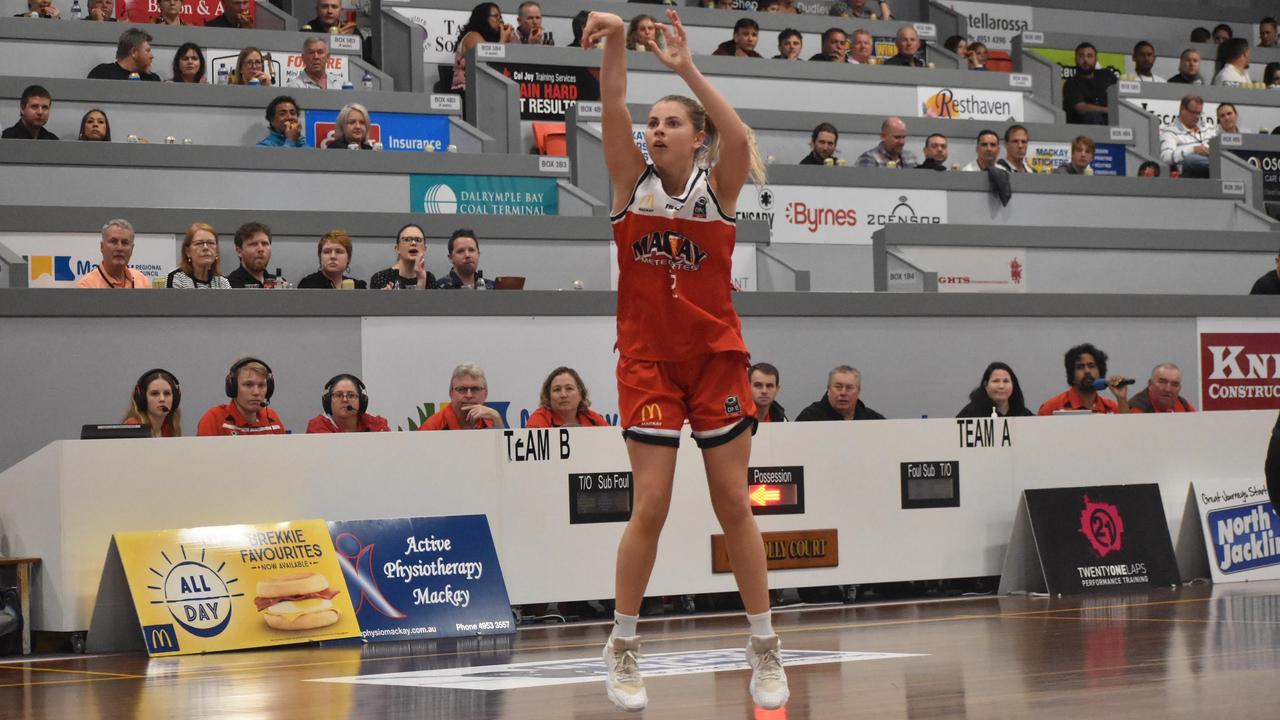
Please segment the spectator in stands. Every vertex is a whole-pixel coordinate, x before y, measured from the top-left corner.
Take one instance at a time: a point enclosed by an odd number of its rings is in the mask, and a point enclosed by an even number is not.
[[[397,259],[396,263],[388,269],[380,270],[371,277],[368,287],[372,289],[429,289],[435,286],[436,278],[425,266],[426,251],[424,230],[418,225],[410,223],[401,228],[397,235],[394,248]]]
[[[1181,52],[1179,63],[1179,73],[1168,80],[1169,83],[1201,85],[1205,83],[1200,74],[1201,55],[1197,49],[1189,48]]]
[[[778,48],[779,54],[774,56],[773,59],[779,59],[797,61],[803,61],[803,36],[798,30],[791,28],[786,28],[779,33],[778,40]]]
[[[14,139],[59,140],[57,136],[45,128],[50,118],[52,102],[50,92],[41,85],[31,85],[25,88],[20,98],[20,116],[18,121],[12,126],[0,132],[0,138]]]
[[[1248,74],[1249,57],[1250,53],[1248,43],[1245,38],[1233,38],[1219,46],[1218,67],[1217,72],[1212,81],[1212,85],[1235,86],[1249,85],[1252,81]]]
[[[141,272],[129,266],[134,248],[135,234],[132,225],[126,220],[117,218],[108,221],[101,229],[101,261],[95,269],[81,277],[77,282],[77,287],[91,289],[152,289],[152,281]]]
[[[341,19],[342,6],[340,0],[316,0],[316,7],[317,16],[304,25],[300,30],[323,34],[335,34],[352,35],[358,33],[358,24],[354,21],[343,23]]]
[[[110,0],[89,0],[88,5],[88,13],[84,20],[90,21],[107,22],[116,22],[116,18],[113,15],[113,7],[114,3]],[[162,0],[161,6],[163,9],[164,1]]]
[[[224,380],[225,395],[232,401],[209,408],[198,423],[197,436],[227,436],[285,434],[286,429],[278,414],[266,405],[274,394],[275,383],[272,371],[263,361],[252,357],[246,357],[234,362]]]
[[[1156,53],[1153,45],[1145,39],[1135,44],[1133,51],[1132,58],[1134,65],[1136,78],[1143,82],[1166,83],[1165,79],[1153,74],[1153,69],[1156,58]]]
[[[159,15],[152,20],[152,24],[176,26],[187,26],[191,24],[182,19],[181,15],[184,5],[184,0],[158,0]],[[109,5],[111,0],[95,0],[95,2],[103,2]]]
[[[256,21],[253,9],[255,0],[222,0],[224,13],[206,22],[204,27],[212,27],[254,29]]]
[[[107,117],[101,109],[89,109],[82,118],[77,139],[83,141],[96,141],[111,142],[109,122]]]
[[[1200,178],[1209,178],[1208,143],[1214,131],[1201,127],[1200,120],[1203,107],[1203,99],[1197,95],[1186,95],[1181,99],[1178,118],[1161,129],[1161,144],[1160,159],[1164,165],[1177,168],[1182,176]]]
[[[837,146],[839,134],[837,129],[832,124],[824,122],[816,126],[811,133],[811,152],[802,159],[799,164],[804,165],[824,165],[829,159],[833,161]]]
[[[201,83],[205,82],[206,66],[206,60],[200,47],[192,42],[185,42],[179,47],[174,56],[172,67],[172,82],[179,83]]]
[[[944,42],[943,47],[964,61],[968,56],[968,43],[966,38],[961,35],[951,35]]]
[[[1229,102],[1223,102],[1219,104],[1216,115],[1217,125],[1216,134],[1229,133],[1241,134],[1249,132],[1238,126],[1239,115],[1235,105]]]
[[[803,14],[803,10],[795,5],[795,0],[778,0],[774,7],[773,12],[785,14]]]
[[[52,0],[27,0],[28,11],[24,13],[18,13],[13,17],[36,17],[48,19],[60,19],[60,13],[56,6],[54,6]]]
[[[483,278],[483,273],[478,268],[480,253],[478,239],[474,231],[470,229],[457,229],[452,234],[447,243],[448,258],[453,266],[447,276],[439,280],[434,286],[438,289],[494,289],[494,282]]]
[[[892,16],[889,4],[883,0],[845,0],[849,10],[849,17],[861,19],[868,19],[891,20]],[[880,13],[877,18],[876,12]]]
[[[968,56],[968,65],[970,70],[979,71],[986,71],[985,65],[988,59],[988,50],[984,43],[976,42],[970,46]]]
[[[389,425],[385,417],[368,413],[369,399],[365,385],[357,376],[345,372],[331,378],[325,385],[321,400],[323,414],[315,416],[308,422],[306,432],[311,433],[386,432],[390,431]]]
[[[239,53],[235,67],[231,72],[229,78],[229,85],[250,85],[269,86],[273,84],[268,58],[258,48],[250,46],[245,48]]]
[[[996,361],[989,364],[985,370],[979,385],[972,390],[969,396],[969,402],[957,414],[956,418],[1003,417],[1017,417],[1034,416],[1033,412],[1027,408],[1021,387],[1016,375],[1011,367],[1003,362]]]
[[[976,141],[976,155],[975,160],[965,165],[961,170],[967,172],[985,172],[992,168],[1003,169],[997,162],[999,154],[999,137],[993,130],[985,129],[978,134]]]
[[[758,24],[755,20],[748,18],[741,18],[735,24],[732,38],[721,43],[712,54],[719,56],[749,57],[758,58],[762,57],[755,49],[758,42],[759,28]]]
[[[882,122],[880,143],[860,155],[856,164],[860,167],[876,167],[909,168],[917,165],[915,156],[905,148],[907,129],[905,122],[900,117],[890,116]]]
[[[647,14],[638,14],[630,22],[627,37],[627,49],[635,51],[647,51],[649,42],[655,42],[660,47],[666,47],[663,39],[658,32],[655,20]]]
[[[266,271],[272,257],[272,237],[270,228],[263,223],[250,222],[242,225],[237,229],[234,239],[235,250],[240,260],[240,266],[226,277],[232,288],[274,288],[287,286],[282,276],[274,275]]]
[[[1272,62],[1266,64],[1263,75],[1263,81],[1268,89],[1280,85],[1280,62]]]
[[[1063,105],[1068,123],[1108,125],[1107,89],[1116,82],[1116,75],[1109,69],[1097,69],[1097,49],[1087,41],[1077,45],[1075,53],[1076,73],[1063,84]]]
[[[266,109],[266,116],[270,129],[267,135],[256,144],[261,147],[283,147],[298,148],[307,146],[304,130],[300,120],[300,112],[296,102],[292,97],[282,95],[273,99]]]
[[[821,46],[822,51],[810,57],[809,61],[837,62],[838,63],[847,62],[848,37],[844,30],[836,27],[832,27],[823,32]]]
[[[1182,386],[1182,373],[1175,363],[1161,363],[1153,368],[1146,388],[1129,399],[1129,408],[1131,413],[1160,413],[1195,412],[1193,405],[1179,394]]]
[[[857,369],[847,365],[841,365],[830,371],[826,391],[822,398],[806,407],[796,418],[796,422],[817,421],[862,420],[874,420],[885,419],[883,415],[867,407],[860,398],[861,376]]]
[[[328,149],[351,149],[369,150],[373,148],[368,136],[370,123],[369,114],[365,106],[355,103],[349,103],[340,110],[336,123],[333,137],[327,144]]]
[[[554,45],[552,32],[544,30],[542,23],[543,18],[540,4],[532,0],[527,0],[518,6],[517,24],[514,42],[523,44],[546,45]]]
[[[456,91],[465,91],[465,53],[479,43],[512,43],[515,36],[515,30],[510,24],[504,23],[499,6],[492,2],[484,2],[477,5],[473,8],[467,22],[460,30],[456,43],[452,89]]]
[[[530,415],[526,424],[528,428],[571,427],[586,426],[608,426],[607,420],[597,412],[590,409],[589,393],[578,372],[571,368],[562,366],[553,370],[544,381],[541,387],[539,408]]]
[[[450,381],[449,393],[450,403],[423,422],[417,429],[423,431],[506,428],[500,412],[484,405],[488,394],[487,382],[484,371],[475,364],[461,364],[454,369]]]
[[[1208,43],[1213,40],[1211,32],[1207,28],[1201,27],[1196,27],[1191,31],[1189,39],[1191,43]]]
[[[924,145],[924,151],[925,160],[915,167],[922,169],[929,169],[937,171],[945,171],[949,168],[947,164],[948,156],[948,137],[939,133],[933,133],[926,138]]]
[[[328,44],[323,38],[315,36],[305,38],[302,50],[303,72],[289,81],[285,86],[292,88],[331,89],[328,83],[328,66],[330,55]]]
[[[874,41],[871,33],[863,29],[858,29],[853,32],[847,54],[846,61],[855,64],[873,64]]]
[[[1275,294],[1280,295],[1280,253],[1277,253],[1274,269],[1267,272],[1256,280],[1251,289],[1249,294],[1254,295],[1268,295]]]
[[[1277,47],[1277,22],[1273,17],[1267,16],[1262,19],[1259,24],[1259,38],[1258,47],[1263,47],[1270,48]]]
[[[1160,177],[1161,173],[1159,163],[1152,161],[1144,161],[1139,167],[1137,173],[1137,177]]]
[[[1026,127],[1019,124],[1009,126],[1004,135],[1005,157],[996,161],[998,165],[1009,172],[1034,174],[1038,171],[1033,167],[1027,164],[1025,159],[1029,144],[1029,132]]]
[[[1064,354],[1064,365],[1069,389],[1049,399],[1041,405],[1038,415],[1045,416],[1066,410],[1087,410],[1095,414],[1128,413],[1127,387],[1120,384],[1124,378],[1120,376],[1107,377],[1107,384],[1116,400],[1100,397],[1094,386],[1095,380],[1106,377],[1108,355],[1088,342],[1071,348]]]
[[[756,418],[758,422],[787,422],[785,410],[780,403],[776,402],[776,396],[780,388],[780,373],[777,367],[769,363],[761,363],[753,364],[749,370],[749,379],[756,408]]]
[[[159,367],[146,372],[139,378],[132,391],[129,408],[121,422],[130,425],[141,425],[149,429],[152,438],[171,437],[181,437],[180,386],[175,375]]]
[[[303,289],[367,289],[365,280],[359,280],[346,275],[353,255],[353,247],[349,233],[340,229],[334,229],[324,234],[318,242],[317,252],[320,268],[316,272],[306,276],[299,281],[298,288]]]
[[[166,281],[166,288],[187,289],[231,289],[230,282],[220,273],[220,256],[217,234],[213,227],[205,223],[194,223],[186,230],[180,253],[180,263],[178,268],[168,274]]]
[[[1214,44],[1221,45],[1234,38],[1233,29],[1228,25],[1223,23],[1215,26],[1212,32],[1212,40]]]
[[[121,80],[138,79],[146,81],[161,81],[160,77],[150,71],[153,60],[150,35],[143,30],[136,28],[129,28],[122,33],[118,41],[115,62],[99,64],[92,69],[87,77],[91,79],[102,79]]]
[[[918,55],[921,48],[921,43],[917,32],[913,25],[904,25],[898,29],[895,38],[895,42],[898,52],[894,57],[885,60],[884,65],[912,67],[924,67],[924,62]]]
[[[1092,175],[1094,170],[1091,165],[1095,156],[1096,144],[1092,139],[1086,136],[1077,136],[1072,142],[1069,162],[1057,167],[1053,172],[1057,174]]]

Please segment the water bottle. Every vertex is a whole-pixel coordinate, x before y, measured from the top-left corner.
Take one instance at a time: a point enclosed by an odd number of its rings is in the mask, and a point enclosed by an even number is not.
[[[225,65],[221,65],[218,70],[217,75],[219,85],[225,85],[229,84],[229,68]]]
[[[475,275],[474,290],[482,290],[486,289],[482,271],[477,270]]]
[[[128,77],[128,80],[133,81],[140,81],[142,76],[137,72],[131,72]]]
[[[79,0],[73,0],[71,11],[73,19],[78,20],[82,19],[83,15],[81,6]]]
[[[362,83],[364,90],[374,90],[374,81],[372,75],[367,69],[363,74]]]

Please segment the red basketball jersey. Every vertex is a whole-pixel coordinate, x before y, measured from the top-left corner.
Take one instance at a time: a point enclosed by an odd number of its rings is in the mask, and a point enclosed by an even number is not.
[[[619,269],[617,319],[618,349],[624,357],[655,361],[683,360],[706,354],[727,351],[747,352],[741,333],[741,322],[732,303],[732,258],[736,237],[735,219],[725,215],[711,189],[707,170],[695,169],[681,197],[668,196],[652,164],[643,172],[622,212],[611,217]]]

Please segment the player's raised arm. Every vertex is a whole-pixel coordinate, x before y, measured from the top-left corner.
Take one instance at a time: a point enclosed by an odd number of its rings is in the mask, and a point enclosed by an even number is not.
[[[613,188],[613,213],[619,212],[627,201],[635,184],[645,169],[644,157],[633,141],[631,116],[626,104],[627,74],[625,40],[626,26],[619,16],[609,13],[591,12],[582,34],[582,48],[593,48],[601,39],[605,41],[601,71],[602,129],[605,160]]]

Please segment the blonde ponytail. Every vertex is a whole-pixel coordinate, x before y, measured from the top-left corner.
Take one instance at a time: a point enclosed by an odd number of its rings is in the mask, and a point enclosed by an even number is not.
[[[684,106],[689,115],[694,131],[706,132],[706,141],[695,157],[695,164],[707,169],[713,167],[720,159],[720,134],[701,104],[692,98],[680,95],[667,95],[657,102],[675,102]],[[748,138],[748,150],[750,154],[750,165],[749,174],[752,181],[756,186],[761,187],[767,182],[767,169],[757,146],[754,131],[744,124]]]

